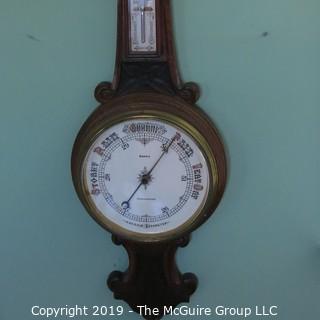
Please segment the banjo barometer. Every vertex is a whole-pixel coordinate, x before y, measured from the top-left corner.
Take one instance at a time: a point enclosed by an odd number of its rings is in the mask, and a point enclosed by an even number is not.
[[[191,273],[182,274],[176,265],[175,256],[177,248],[187,246],[191,233],[207,220],[216,208],[223,194],[226,181],[226,163],[223,145],[215,128],[206,114],[195,104],[199,97],[199,88],[194,82],[183,83],[179,75],[174,48],[170,4],[170,0],[118,0],[118,34],[115,72],[113,82],[103,82],[96,87],[95,96],[100,105],[89,117],[82,127],[75,141],[72,156],[72,173],[75,189],[86,210],[100,225],[111,233],[114,243],[125,247],[129,257],[129,267],[125,272],[115,271],[110,274],[107,282],[115,298],[125,300],[135,312],[140,305],[159,309],[162,316],[164,307],[174,307],[183,302],[187,302],[197,287],[197,277]],[[158,318],[145,315],[146,320]]]

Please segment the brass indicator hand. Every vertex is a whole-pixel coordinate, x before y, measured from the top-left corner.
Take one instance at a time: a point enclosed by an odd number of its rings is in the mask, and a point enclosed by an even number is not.
[[[168,146],[164,145],[163,146],[163,152],[157,161],[151,169],[147,174],[149,177],[150,175],[158,164],[165,154],[168,153],[169,150],[174,141],[177,139],[177,135],[175,135],[170,141],[169,145]]]
[[[147,173],[142,175],[140,184],[139,184],[130,197],[127,201],[122,202],[121,207],[126,210],[130,208],[130,202],[142,185],[147,185],[151,180],[151,174],[155,168],[159,163],[166,153],[168,153],[169,150],[175,140],[177,139],[178,135],[176,134],[170,141],[170,143],[166,146],[167,145],[163,145],[163,151],[161,155],[158,160],[157,160],[153,166]]]

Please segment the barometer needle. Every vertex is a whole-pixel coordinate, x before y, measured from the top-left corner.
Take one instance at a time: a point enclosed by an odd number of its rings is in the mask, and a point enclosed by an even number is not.
[[[154,165],[147,174],[147,176],[149,176],[158,164],[163,157],[169,150],[171,146],[176,139],[177,135],[175,135],[171,140],[168,146],[165,146],[164,144],[164,149],[161,155]]]
[[[163,147],[164,149],[161,155],[158,160],[157,160],[153,166],[147,173],[142,176],[141,181],[128,200],[123,202],[121,205],[124,209],[126,209],[130,208],[130,202],[136,193],[140,188],[143,185],[148,183],[150,179],[150,175],[166,153],[168,152],[171,146],[176,139],[177,137],[177,135],[175,135],[170,141],[169,145],[167,146],[164,145]]]

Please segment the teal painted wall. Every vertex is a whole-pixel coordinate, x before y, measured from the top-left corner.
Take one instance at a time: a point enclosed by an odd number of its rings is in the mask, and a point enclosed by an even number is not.
[[[320,314],[320,123],[320,40],[320,2],[316,0],[182,0],[173,0],[178,55],[184,79],[198,82],[204,91],[199,103],[215,121],[222,134],[228,150],[230,173],[225,196],[214,217],[195,234],[189,247],[178,254],[179,265],[183,271],[194,271],[199,275],[200,287],[192,299],[192,305],[211,306],[221,305],[232,306],[279,305],[280,320],[316,320]],[[36,319],[30,313],[31,306],[98,305],[117,305],[104,283],[109,271],[126,268],[127,262],[124,252],[112,244],[109,236],[90,219],[78,201],[72,186],[69,165],[72,143],[79,127],[96,105],[92,93],[97,82],[112,79],[115,52],[116,0],[27,0],[0,0],[0,154],[0,216],[0,320]],[[124,319],[139,319],[134,314]]]

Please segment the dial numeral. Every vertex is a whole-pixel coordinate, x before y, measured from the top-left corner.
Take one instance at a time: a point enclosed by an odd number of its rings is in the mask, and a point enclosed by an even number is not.
[[[121,146],[123,150],[127,150],[130,146],[127,142],[123,141],[123,139],[119,139],[121,140]]]
[[[191,197],[196,200],[199,198],[200,193],[197,191],[193,191]]]
[[[96,196],[100,195],[101,192],[100,189],[92,189],[91,194]]]
[[[168,215],[169,215],[170,209],[167,207],[165,207],[161,209],[162,213]]]

